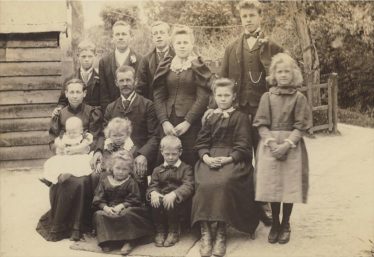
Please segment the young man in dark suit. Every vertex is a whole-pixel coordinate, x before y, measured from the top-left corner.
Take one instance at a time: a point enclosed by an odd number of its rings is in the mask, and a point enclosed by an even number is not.
[[[244,29],[244,33],[236,40],[226,47],[221,70],[221,76],[234,80],[238,87],[238,99],[239,109],[250,116],[252,121],[256,114],[261,96],[269,89],[266,81],[272,57],[278,53],[283,52],[283,48],[266,37],[260,26],[262,16],[261,2],[244,0],[238,3],[238,8],[242,25]],[[267,215],[263,209],[263,204],[259,203],[257,205],[260,220],[267,226],[271,225],[271,218]],[[255,150],[259,141],[259,136],[256,130],[252,128],[252,141],[253,149]]]
[[[110,120],[116,117],[127,118],[132,122],[132,131],[131,138],[138,150],[135,154],[135,158],[134,162],[136,179],[139,184],[142,195],[144,198],[147,185],[147,181],[146,179],[148,174],[147,171],[152,171],[154,167],[154,162],[158,152],[160,138],[159,137],[159,125],[152,101],[143,97],[135,92],[135,86],[136,82],[135,77],[135,69],[129,66],[120,66],[116,72],[116,84],[120,91],[121,95],[114,101],[107,106],[104,117],[104,128]],[[94,167],[102,157],[101,151],[96,151],[93,160]],[[104,140],[100,140],[101,145],[100,149],[102,150]]]
[[[131,26],[127,23],[123,21],[117,21],[112,28],[112,39],[115,46],[115,50],[111,52],[107,55],[102,58],[99,62],[100,88],[100,104],[104,110],[109,103],[115,100],[120,96],[120,92],[118,88],[115,83],[115,73],[118,67],[123,65],[127,65],[133,67],[136,72],[141,61],[142,56],[129,47],[129,44],[133,37],[132,35]]]
[[[175,53],[173,49],[170,44],[170,26],[166,23],[161,21],[157,21],[151,24],[151,29],[152,41],[155,46],[148,54],[143,57],[142,61],[139,66],[138,73],[138,81],[136,89],[136,92],[145,97],[153,101],[153,89],[151,86],[156,70],[160,62],[168,55],[174,57]]]
[[[100,81],[99,77],[98,72],[94,69],[93,64],[96,52],[96,47],[91,41],[86,40],[81,42],[78,46],[78,58],[80,66],[72,75],[68,76],[64,83],[73,79],[79,79],[83,81],[85,85],[86,96],[84,97],[83,101],[87,104],[91,106],[100,106]],[[66,96],[64,86],[63,88],[58,101],[58,105],[53,112],[53,116],[58,114],[60,110],[64,107],[68,105],[68,101]]]

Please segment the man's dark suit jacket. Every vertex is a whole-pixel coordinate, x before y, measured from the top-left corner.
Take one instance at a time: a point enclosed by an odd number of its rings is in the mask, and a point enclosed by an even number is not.
[[[237,83],[238,87],[238,95],[240,100],[243,95],[243,89],[247,82],[248,81],[243,81],[244,72],[243,67],[243,63],[242,59],[243,55],[243,41],[244,33],[239,38],[226,47],[221,70],[221,77],[229,78],[233,80]],[[259,47],[260,55],[260,61],[265,69],[267,75],[269,75],[269,70],[271,62],[272,57],[278,53],[283,52],[283,48],[278,45],[270,40],[269,39],[265,39],[263,33],[257,42],[251,50],[251,51],[255,51]],[[240,101],[239,103],[240,107],[241,105]]]
[[[150,170],[151,169],[157,155],[159,147],[159,124],[152,101],[143,97],[143,96],[137,94],[133,101],[126,112],[122,104],[122,98],[120,97],[116,100],[107,106],[104,117],[104,129],[110,120],[116,117],[124,118],[126,117],[132,122],[132,133],[131,138],[135,144],[139,149],[137,153],[145,156],[148,162]],[[103,143],[104,139],[100,142]]]
[[[115,73],[118,67],[115,57],[115,52],[113,51],[107,55],[102,58],[99,62],[100,89],[100,104],[104,111],[108,104],[116,100],[120,96],[120,92],[118,88],[115,83]],[[130,48],[130,52],[128,57],[124,64],[133,67],[137,73],[137,71],[140,61],[141,63],[142,56],[137,53]],[[135,78],[137,77],[135,73]]]
[[[89,80],[86,84],[86,95],[83,101],[87,104],[91,106],[100,106],[100,81],[98,72],[97,72],[94,68],[91,76]],[[65,86],[63,86],[58,102],[59,107],[60,106],[67,106],[68,104],[68,99],[66,98],[65,91]],[[64,80],[64,84],[70,80],[76,78],[76,79],[80,79],[82,80],[80,71],[80,67],[73,75],[69,76]]]
[[[153,49],[153,50],[143,57],[142,61],[139,66],[137,74],[138,74],[138,78],[136,90],[137,93],[147,98],[148,99],[153,100],[153,93],[152,82],[157,68],[160,62],[160,61],[157,55],[156,48]],[[175,55],[174,49],[170,46],[167,55],[168,56],[174,57]]]

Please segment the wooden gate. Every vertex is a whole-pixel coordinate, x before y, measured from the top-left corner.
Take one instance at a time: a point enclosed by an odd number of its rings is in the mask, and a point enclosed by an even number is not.
[[[312,134],[317,131],[326,130],[333,133],[338,133],[337,125],[338,119],[337,113],[338,111],[338,94],[337,73],[330,73],[321,77],[327,77],[327,82],[318,84],[318,85],[305,86],[300,89],[300,91],[305,92],[308,99],[309,104],[312,111],[312,116],[314,116],[315,112],[320,111],[327,112],[327,122],[323,124],[313,125],[309,132]],[[323,102],[321,98],[324,98],[325,102],[317,106],[313,106],[313,88],[319,88],[320,90],[319,98],[317,102]]]

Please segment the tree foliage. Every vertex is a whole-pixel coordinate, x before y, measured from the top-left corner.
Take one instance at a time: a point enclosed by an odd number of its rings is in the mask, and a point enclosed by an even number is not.
[[[334,72],[338,73],[339,93],[339,106],[344,107],[355,107],[364,112],[374,109],[374,31],[374,2],[368,1],[313,1],[303,1],[312,35],[316,45],[321,67],[321,74]],[[222,57],[225,47],[241,33],[241,27],[224,27],[241,24],[236,7],[237,1],[185,1],[149,1],[138,4],[126,2],[117,2],[113,5],[104,8],[101,15],[105,24],[104,31],[105,41],[110,43],[110,26],[118,19],[127,20],[135,26],[135,39],[132,45],[135,49],[144,54],[151,49],[149,26],[154,20],[162,20],[172,24],[183,24],[193,26],[203,26],[194,28],[198,50],[203,57],[214,60]],[[264,1],[262,27],[272,39],[282,45],[302,64],[302,53],[292,17],[286,1]],[[221,28],[208,28],[204,26],[223,26]]]

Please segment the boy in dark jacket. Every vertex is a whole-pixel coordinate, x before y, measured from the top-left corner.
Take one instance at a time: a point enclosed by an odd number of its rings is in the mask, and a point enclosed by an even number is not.
[[[172,136],[165,136],[161,141],[160,145],[161,153],[164,158],[164,163],[154,169],[149,187],[147,191],[147,199],[151,202],[153,220],[156,228],[155,245],[159,247],[170,247],[179,241],[179,229],[182,215],[190,215],[188,206],[194,191],[194,181],[193,170],[191,166],[186,164],[179,159],[182,152],[182,144],[179,138]]]

